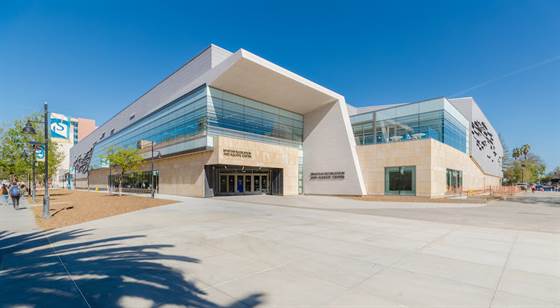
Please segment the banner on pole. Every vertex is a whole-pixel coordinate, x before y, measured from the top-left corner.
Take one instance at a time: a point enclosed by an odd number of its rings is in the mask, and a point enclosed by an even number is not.
[[[44,145],[37,145],[35,149],[36,160],[39,161],[44,162],[45,160],[45,150]]]
[[[50,134],[53,139],[59,139],[68,140],[70,137],[70,123],[69,119],[65,116],[60,114],[51,113],[49,122],[50,130]]]

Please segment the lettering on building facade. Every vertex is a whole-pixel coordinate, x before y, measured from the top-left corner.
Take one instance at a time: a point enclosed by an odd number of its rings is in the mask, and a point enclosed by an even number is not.
[[[310,175],[310,180],[343,180],[345,177],[345,172],[343,171],[336,171],[332,172],[311,172]]]
[[[247,158],[252,158],[252,153],[248,151],[243,151],[228,149],[223,149],[223,155],[226,156],[230,157]]]

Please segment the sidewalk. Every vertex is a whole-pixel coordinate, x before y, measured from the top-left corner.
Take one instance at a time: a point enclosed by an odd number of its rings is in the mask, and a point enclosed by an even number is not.
[[[47,231],[42,231],[37,227],[31,206],[26,200],[22,199],[18,210],[14,209],[11,203],[7,206],[0,203],[0,287],[0,307],[32,307],[36,306],[49,307],[88,307],[62,261],[58,253],[51,244],[52,240],[69,238],[73,233],[68,233],[60,235]],[[37,277],[48,277],[47,281],[42,281]],[[23,303],[32,303],[27,306]]]
[[[32,210],[31,206],[24,197],[21,200],[19,209],[17,210],[14,209],[11,203],[7,206],[3,203],[0,203],[0,231],[19,232],[27,232],[31,231],[38,230]]]

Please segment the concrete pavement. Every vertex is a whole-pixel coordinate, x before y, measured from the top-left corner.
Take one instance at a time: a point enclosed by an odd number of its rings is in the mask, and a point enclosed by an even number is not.
[[[30,205],[24,197],[20,201],[20,206],[17,210],[13,208],[11,200],[10,200],[8,206],[0,200],[0,225],[2,231],[17,232],[24,232],[36,230],[36,225],[32,210]]]
[[[5,264],[0,272],[0,298],[3,304],[32,304],[46,295],[52,302],[70,303],[83,293],[83,303],[94,306],[148,307],[162,305],[193,307],[261,307],[560,307],[560,234],[553,232],[540,232],[399,218],[341,211],[306,209],[219,199],[192,199],[180,203],[121,215],[66,228],[48,235],[54,254],[32,239],[46,235],[34,235],[23,248],[15,248],[11,255],[30,257],[27,262]],[[56,255],[63,263],[62,269],[51,258]],[[71,280],[62,280],[66,269]],[[17,290],[26,290],[17,298]],[[68,282],[74,283],[74,289],[68,286]],[[348,199],[337,198],[341,203]]]

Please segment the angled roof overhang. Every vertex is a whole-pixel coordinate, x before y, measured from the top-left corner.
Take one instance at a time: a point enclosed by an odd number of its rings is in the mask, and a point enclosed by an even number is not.
[[[338,100],[344,101],[343,96],[325,88],[270,62],[244,50],[240,49],[215,68],[213,75],[208,81],[208,85],[245,97],[259,101],[291,111],[303,114],[310,112],[320,107]]]

